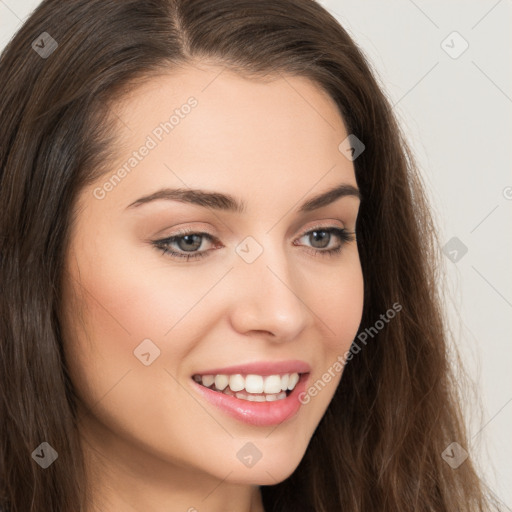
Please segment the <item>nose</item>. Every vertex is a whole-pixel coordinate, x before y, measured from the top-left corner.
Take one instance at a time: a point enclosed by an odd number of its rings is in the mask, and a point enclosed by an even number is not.
[[[283,250],[265,248],[260,256],[250,264],[241,259],[237,261],[231,275],[233,290],[231,294],[231,311],[230,316],[232,327],[240,334],[263,333],[271,340],[277,342],[283,342],[295,339],[302,331],[312,324],[314,315],[308,305],[307,293],[299,274],[291,267]]]

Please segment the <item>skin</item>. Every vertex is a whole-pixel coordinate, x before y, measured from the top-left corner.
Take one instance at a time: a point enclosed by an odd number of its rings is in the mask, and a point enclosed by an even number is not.
[[[343,244],[341,252],[332,256],[312,253],[325,247],[304,232],[316,228],[340,227],[354,232],[360,200],[350,195],[309,213],[297,213],[300,203],[341,183],[357,186],[352,162],[337,149],[348,134],[334,101],[309,79],[278,75],[267,81],[248,79],[215,65],[202,62],[148,80],[115,105],[114,112],[119,119],[117,156],[102,179],[80,191],[63,280],[63,329],[68,367],[79,398],[79,423],[95,504],[90,510],[115,511],[263,511],[259,486],[280,483],[295,470],[340,381],[341,371],[292,418],[275,427],[259,427],[242,423],[204,400],[193,388],[191,376],[200,370],[258,361],[304,360],[311,365],[310,386],[348,350],[360,324],[363,302],[363,280],[356,241],[344,242],[333,233],[328,249]],[[192,96],[199,104],[113,189],[100,200],[93,194],[144,142],[149,134]],[[159,200],[128,209],[127,205],[162,188],[198,188],[230,194],[246,203],[246,213],[219,211],[177,201]],[[219,242],[203,241],[198,251],[210,251],[206,257],[197,260],[173,259],[150,242],[168,237],[185,227],[212,234]],[[251,235],[264,250],[253,263],[247,264],[235,251],[236,245]],[[160,355],[147,367],[133,355],[138,345],[148,337],[160,349]],[[249,441],[263,454],[260,460],[249,469],[235,455]],[[171,248],[184,253],[185,243]]]

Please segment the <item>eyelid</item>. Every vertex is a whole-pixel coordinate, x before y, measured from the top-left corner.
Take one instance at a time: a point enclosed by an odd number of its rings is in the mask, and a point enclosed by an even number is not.
[[[320,223],[316,224],[313,224],[311,227],[311,225],[303,230],[299,236],[299,238],[305,235],[310,233],[312,231],[319,230],[323,230],[342,229],[348,231],[344,226],[336,226],[331,224],[327,225],[324,225]],[[332,223],[332,218],[331,221]]]
[[[322,220],[309,223],[309,225],[301,231],[301,235],[302,235],[312,230],[319,229],[334,228],[347,229],[343,222],[338,218],[326,218]],[[204,224],[197,226],[188,226],[175,228],[178,229],[169,235],[162,238],[168,238],[181,235],[192,234],[206,233],[214,237],[215,235],[209,231],[208,227],[209,223]],[[338,226],[332,224],[334,222],[342,224]]]

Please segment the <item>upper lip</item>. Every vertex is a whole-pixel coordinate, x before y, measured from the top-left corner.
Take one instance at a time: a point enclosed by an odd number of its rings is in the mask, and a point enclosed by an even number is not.
[[[304,361],[296,360],[290,360],[286,361],[268,361],[254,362],[221,368],[216,368],[195,372],[194,375],[216,375],[223,374],[227,375],[242,374],[254,374],[264,376],[279,374],[300,373],[309,373],[311,369],[310,365]]]

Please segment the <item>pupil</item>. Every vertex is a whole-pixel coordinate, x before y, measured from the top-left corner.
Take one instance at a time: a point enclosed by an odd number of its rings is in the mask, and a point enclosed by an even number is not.
[[[201,244],[201,236],[196,234],[191,234],[193,235],[186,235],[179,239],[178,244],[180,245],[180,249],[187,250],[193,250],[199,248]],[[182,242],[184,241],[187,243],[182,248],[181,243]]]
[[[317,236],[321,243],[323,239],[325,241],[327,242],[322,245],[316,247],[323,248],[324,248],[328,245],[330,233],[329,233],[325,231],[314,231],[313,230],[312,235],[316,240]]]

